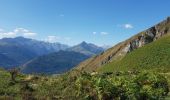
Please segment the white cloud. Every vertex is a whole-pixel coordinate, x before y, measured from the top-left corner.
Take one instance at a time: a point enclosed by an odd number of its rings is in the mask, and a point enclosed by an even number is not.
[[[70,42],[72,38],[70,37],[62,37],[53,35],[49,35],[51,36],[47,36],[44,40],[43,38],[43,41],[51,43],[62,42]]]
[[[17,33],[26,33],[31,32],[29,30],[22,28],[18,28],[14,29],[14,32]]]
[[[122,26],[126,29],[132,29],[133,27],[133,25],[129,24],[125,24]]]
[[[132,24],[121,24],[123,25],[118,25],[118,27],[121,27],[126,29],[130,29],[134,28]]]
[[[56,36],[46,36],[48,37],[44,40],[47,42],[53,43],[58,42],[59,39],[60,41],[60,37]]]
[[[98,35],[96,34],[103,35],[108,35],[110,33],[106,32],[92,32],[93,35]]]
[[[17,36],[18,35],[14,32],[8,32],[4,33],[0,33],[0,39],[3,38],[13,38]]]
[[[127,23],[128,24],[120,24],[116,26],[119,27],[126,29],[131,29],[135,27],[131,24]]]
[[[27,33],[23,33],[24,38],[25,37],[29,37],[29,38],[33,37],[37,35],[37,33],[29,32]]]
[[[100,32],[101,35],[108,35],[110,33],[106,32]]]
[[[37,39],[36,38],[36,37],[38,34],[27,29],[23,28],[15,28],[17,29],[13,29],[13,31],[6,31],[2,30],[2,32],[0,29],[0,39],[5,38],[14,38],[20,36],[27,38]],[[64,42],[62,41],[66,42],[69,42],[71,39],[71,37],[61,37],[53,35],[50,35],[45,38],[41,40],[43,41],[53,43],[58,42],[62,42],[60,41]]]
[[[36,33],[35,33],[23,28],[17,28],[12,31],[6,32],[3,31],[5,30],[1,31],[0,32],[0,38],[13,38],[18,36],[22,36],[28,38],[33,38],[38,34]]]
[[[93,35],[96,35],[98,33],[96,32],[92,32]]]

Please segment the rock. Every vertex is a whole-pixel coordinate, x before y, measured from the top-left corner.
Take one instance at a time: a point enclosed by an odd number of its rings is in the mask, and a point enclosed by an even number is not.
[[[149,37],[154,38],[156,34],[156,28],[155,27],[151,27],[150,29],[146,31],[146,33]]]
[[[130,41],[124,48],[123,50],[122,48],[122,52],[124,52],[128,53],[140,47],[144,46],[144,45],[149,43],[160,38],[164,35],[167,34],[167,33],[169,30],[168,26],[167,28],[166,28],[162,31],[159,30],[159,25],[152,27],[147,30],[142,34],[136,38]],[[170,17],[169,18],[168,16],[167,21],[170,21]]]

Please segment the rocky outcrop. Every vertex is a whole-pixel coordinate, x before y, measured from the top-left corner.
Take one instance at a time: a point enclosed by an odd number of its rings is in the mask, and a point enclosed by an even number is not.
[[[156,40],[160,38],[169,32],[170,28],[170,26],[166,25],[169,23],[170,23],[170,17],[168,17],[167,20],[166,20],[159,24],[153,27],[152,27],[145,31],[140,33],[139,35],[128,43],[127,44],[124,48],[122,52],[127,52],[127,53],[132,51],[147,44]],[[163,25],[166,27],[162,29],[160,26],[161,26]]]
[[[132,51],[149,43],[159,38],[157,36],[156,38],[157,31],[155,27],[153,27],[149,29],[144,32],[140,35],[136,37],[136,38],[132,40],[128,43],[127,44],[123,50],[124,52],[128,52],[127,53]],[[161,37],[160,35],[159,37]]]

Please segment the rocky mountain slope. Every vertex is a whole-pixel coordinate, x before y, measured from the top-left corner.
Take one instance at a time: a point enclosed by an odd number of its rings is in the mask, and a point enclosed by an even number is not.
[[[142,47],[147,44],[157,40],[163,36],[169,34],[170,32],[170,17],[167,18],[167,19],[152,27],[142,32],[141,32],[134,36],[129,39],[126,40],[118,44],[106,51],[102,53],[83,62],[78,65],[76,69],[88,71],[90,71],[90,72],[95,70],[101,66],[103,66],[111,62],[119,60],[123,58],[126,54],[135,50],[141,47]]]
[[[165,72],[170,71],[170,37],[170,33],[168,33],[169,35],[166,35],[156,41],[155,41],[144,46],[127,54],[125,57],[120,60],[114,61],[107,64],[102,67],[99,68],[98,71],[105,72],[121,71],[125,71],[134,69],[139,70],[145,69],[150,70],[157,70]]]

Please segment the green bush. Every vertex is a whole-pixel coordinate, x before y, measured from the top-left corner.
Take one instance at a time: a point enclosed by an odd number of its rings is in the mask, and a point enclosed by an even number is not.
[[[27,77],[20,75],[17,76],[17,82],[11,84],[11,80],[10,75],[8,72],[2,71],[0,69],[0,99],[3,98],[10,98],[18,100],[22,99],[25,100],[27,99],[32,100],[32,99],[39,100],[50,100],[57,99],[62,100],[60,99],[67,100],[156,100],[163,99],[168,95],[169,91],[168,87],[168,83],[165,77],[161,74],[145,71],[140,72],[138,71],[132,71],[122,72],[124,71],[113,73],[107,73],[99,74],[97,73],[93,74],[85,73],[81,73],[77,75],[67,74],[56,76],[39,76],[39,78],[35,78],[33,77],[29,80],[27,80]]]
[[[119,76],[114,75],[114,74],[105,76],[101,75],[96,75],[84,74],[79,77],[76,82],[77,90],[77,96],[81,98],[93,100],[110,100],[114,99],[127,100],[145,100],[149,99],[155,100],[163,98],[167,95],[169,91],[168,87],[168,83],[166,79],[161,75],[155,73],[149,72],[140,72],[142,73],[135,74],[131,74],[127,75],[123,74]]]

